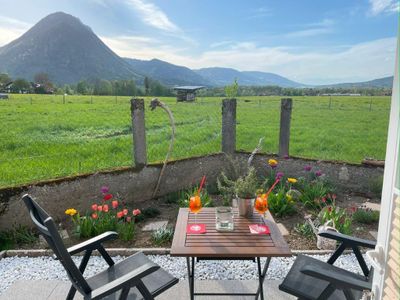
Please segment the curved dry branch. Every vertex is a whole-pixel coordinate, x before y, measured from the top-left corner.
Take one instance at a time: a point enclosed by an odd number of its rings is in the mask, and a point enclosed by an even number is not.
[[[155,189],[153,192],[152,196],[154,199],[157,194],[161,181],[164,172],[170,155],[172,152],[174,143],[175,135],[175,124],[172,112],[171,111],[165,103],[161,102],[158,98],[153,98],[150,104],[150,106],[151,110],[155,110],[158,107],[160,107],[166,111],[169,117],[171,128],[172,129],[171,138],[169,146],[168,151],[164,160],[164,162],[158,178],[157,184]]]

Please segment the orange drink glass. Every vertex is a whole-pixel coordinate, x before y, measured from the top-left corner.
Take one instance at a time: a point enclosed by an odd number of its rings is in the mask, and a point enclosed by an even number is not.
[[[201,199],[199,195],[195,195],[195,196],[190,197],[189,202],[189,209],[195,216],[195,224],[197,224],[196,219],[197,214],[202,208],[202,204]],[[197,230],[200,230],[200,227],[198,226],[192,226],[192,230],[196,230],[198,228]]]
[[[265,212],[268,211],[268,195],[266,194],[261,194],[263,195],[258,195],[255,201],[254,206],[254,207],[259,214],[260,212],[261,219],[261,223],[263,223],[262,221],[262,217],[264,217]]]

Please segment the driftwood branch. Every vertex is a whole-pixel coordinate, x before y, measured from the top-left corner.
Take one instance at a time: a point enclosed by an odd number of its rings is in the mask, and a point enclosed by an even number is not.
[[[255,155],[262,149],[262,143],[264,139],[265,138],[260,138],[258,144],[251,154],[249,158],[247,163],[248,165],[249,168],[253,160]]]
[[[157,184],[153,192],[152,197],[155,198],[158,192],[158,191],[161,181],[163,175],[169,158],[173,150],[174,141],[175,137],[175,124],[172,112],[171,111],[165,103],[164,103],[157,99],[159,98],[155,98],[151,100],[150,106],[151,110],[155,110],[157,107],[161,107],[164,111],[166,111],[169,117],[171,128],[172,129],[171,138],[168,150],[161,170],[158,179]]]

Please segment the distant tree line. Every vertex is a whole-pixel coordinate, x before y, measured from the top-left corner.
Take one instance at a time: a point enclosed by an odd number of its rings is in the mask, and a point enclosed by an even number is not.
[[[0,92],[21,93],[52,94],[63,94],[100,95],[134,96],[173,96],[174,94],[171,88],[165,86],[155,80],[145,77],[143,81],[143,85],[139,85],[133,80],[115,80],[93,79],[80,81],[76,84],[57,85],[51,82],[47,73],[39,73],[34,76],[33,81],[28,81],[23,78],[17,78],[13,79],[6,74],[0,74]]]
[[[316,88],[288,88],[277,86],[239,86],[237,93],[238,96],[310,96],[314,96],[326,94],[360,94],[366,96],[380,96],[391,95],[392,90],[389,88],[379,88],[361,87],[339,88],[326,87]],[[226,97],[226,91],[224,87],[217,87],[215,88],[211,88],[200,90],[197,95],[204,97],[211,96]]]
[[[32,82],[22,78],[11,79],[7,74],[0,74],[0,92],[23,93],[52,94],[61,94],[102,95],[133,96],[173,96],[174,93],[172,89],[163,85],[159,82],[146,76],[139,84],[134,80],[117,80],[91,79],[79,81],[77,84],[66,84],[61,86],[54,84],[46,73],[39,73],[35,75]],[[391,88],[385,88],[356,87],[342,88],[325,87],[313,88],[288,88],[277,86],[238,86],[236,81],[232,86],[228,86],[228,90],[234,89],[235,95],[242,96],[313,96],[327,94],[360,94],[366,96],[378,96],[391,95]],[[216,87],[199,90],[197,95],[205,97],[209,96],[226,97],[227,93],[226,87]]]

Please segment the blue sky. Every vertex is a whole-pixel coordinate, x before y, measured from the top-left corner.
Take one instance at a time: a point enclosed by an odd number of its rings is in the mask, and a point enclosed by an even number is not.
[[[220,0],[61,0],[12,1],[0,0],[0,46],[4,45],[19,36],[39,20],[52,12],[61,11],[72,14],[91,27],[96,34],[114,51],[121,56],[143,59],[158,58],[176,64],[194,68],[219,66],[235,68],[241,70],[255,70],[275,73],[303,83],[314,84],[361,81],[393,75],[396,43],[398,31],[399,5],[397,0],[356,0],[314,1]]]

